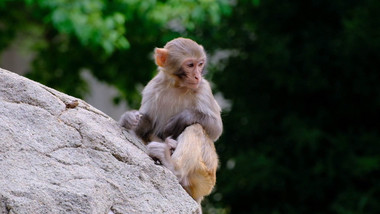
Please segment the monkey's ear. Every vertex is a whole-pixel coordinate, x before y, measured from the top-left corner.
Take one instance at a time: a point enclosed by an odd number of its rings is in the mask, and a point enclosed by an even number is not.
[[[164,67],[168,54],[168,50],[163,48],[155,48],[155,60],[157,65],[161,67]]]

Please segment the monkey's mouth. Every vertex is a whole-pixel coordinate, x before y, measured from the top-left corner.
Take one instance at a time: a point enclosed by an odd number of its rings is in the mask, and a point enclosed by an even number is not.
[[[200,83],[201,82],[187,82],[187,85],[189,88],[196,89],[199,87]]]

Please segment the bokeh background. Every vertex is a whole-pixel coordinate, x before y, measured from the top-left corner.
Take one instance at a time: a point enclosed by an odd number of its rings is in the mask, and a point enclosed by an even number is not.
[[[214,92],[223,106],[224,133],[216,143],[220,164],[215,191],[203,203],[204,213],[255,213],[364,214],[380,213],[380,7],[380,0],[347,1],[341,0],[182,0],[0,0],[0,67],[22,74],[32,79],[71,95],[85,99],[96,107],[117,119],[124,110],[138,108],[141,100],[140,90],[156,73],[152,55],[154,47],[161,47],[168,41],[179,36],[191,38],[203,45],[208,52],[209,60],[207,77],[212,83]]]

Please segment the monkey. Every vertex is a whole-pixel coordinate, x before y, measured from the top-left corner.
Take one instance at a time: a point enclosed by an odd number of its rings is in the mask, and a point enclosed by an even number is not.
[[[179,38],[167,43],[164,48],[155,48],[155,55],[156,63],[159,67],[160,72],[148,84],[144,89],[142,103],[139,111],[128,111],[120,118],[120,124],[128,129],[135,129],[139,137],[143,139],[145,143],[150,142],[155,135],[163,139],[171,134],[175,139],[182,132],[184,128],[191,124],[200,123],[207,132],[212,140],[216,141],[221,134],[223,128],[220,115],[220,107],[216,102],[212,94],[209,83],[202,76],[207,58],[202,46],[189,39]],[[198,70],[192,71],[186,66],[197,66]],[[193,61],[200,59],[199,66]],[[186,59],[189,64],[184,66]],[[187,76],[192,74],[192,78]],[[170,109],[162,109],[168,107]]]
[[[158,159],[162,164],[176,175],[183,188],[200,204],[204,196],[210,194],[216,182],[216,171],[218,164],[218,157],[213,143],[222,135],[223,126],[221,116],[221,110],[212,93],[210,85],[203,77],[207,60],[206,53],[203,47],[191,39],[177,38],[170,41],[162,48],[155,48],[154,53],[155,62],[158,67],[158,74],[143,88],[141,106],[139,110],[126,111],[119,120],[120,125],[131,130],[147,144],[149,156]]]

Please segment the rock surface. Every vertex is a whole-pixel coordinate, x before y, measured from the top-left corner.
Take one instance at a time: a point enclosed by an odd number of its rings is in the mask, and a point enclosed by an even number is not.
[[[113,119],[79,99],[69,96],[8,71],[0,69],[0,213],[34,214],[55,213],[87,213],[91,214],[126,213],[197,213],[198,204],[186,193],[178,183],[175,176],[166,169],[157,165],[146,155],[144,146],[135,138],[126,131],[121,129]]]

